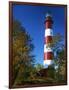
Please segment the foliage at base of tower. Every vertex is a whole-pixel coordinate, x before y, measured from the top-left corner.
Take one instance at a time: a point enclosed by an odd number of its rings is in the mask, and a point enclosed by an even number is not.
[[[56,76],[55,74],[56,78],[56,79],[59,83],[59,81],[62,82],[66,82],[66,62],[65,49],[63,47],[63,49],[59,51],[60,50],[57,50],[57,54],[55,58],[55,66],[59,66],[58,67],[56,70]]]
[[[53,47],[54,57],[53,56],[54,63],[53,65],[55,69],[55,78],[56,82],[66,82],[66,52],[65,54],[66,49],[64,43],[64,39],[62,35],[60,34],[58,34],[54,36],[53,39],[53,43],[51,45],[52,49]]]

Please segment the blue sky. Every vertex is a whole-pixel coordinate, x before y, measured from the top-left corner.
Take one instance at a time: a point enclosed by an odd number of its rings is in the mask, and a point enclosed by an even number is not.
[[[23,26],[24,28],[25,26],[26,31],[30,34],[33,39],[32,43],[33,43],[35,47],[33,53],[35,56],[35,60],[36,58],[35,62],[38,63],[43,64],[43,60],[44,56],[43,57],[44,51],[44,34],[45,28],[44,24],[45,18],[46,13],[49,11],[52,13],[53,21],[54,21],[53,26],[53,31],[54,35],[58,33],[62,34],[64,37],[65,25],[65,19],[64,12],[65,14],[64,9],[64,7],[50,6],[39,6],[25,5],[13,5],[13,18],[19,21],[20,21]]]

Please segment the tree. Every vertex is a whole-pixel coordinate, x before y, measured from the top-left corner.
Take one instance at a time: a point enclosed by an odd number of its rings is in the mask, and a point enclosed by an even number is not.
[[[65,48],[64,48],[61,50],[57,51],[57,59],[56,57],[58,67],[57,70],[58,75],[59,73],[58,78],[60,75],[59,81],[64,82],[66,81],[66,59],[65,52]]]
[[[33,67],[34,61],[34,55],[32,55],[32,52],[34,48],[34,45],[32,44],[32,40],[30,36],[23,26],[22,27],[20,22],[19,24],[19,22],[14,20],[13,23],[13,64],[14,78],[14,83],[21,83],[24,78],[25,78],[26,80],[29,75],[29,73],[28,73],[30,70],[29,71],[30,67]]]
[[[55,75],[57,82],[62,82],[66,80],[65,77],[66,73],[65,75],[66,71],[65,72],[66,68],[66,60],[65,51],[65,47],[63,39],[64,39],[62,35],[58,34],[54,36],[53,39],[53,44],[52,42],[51,46],[53,49],[54,54],[53,61],[54,59],[54,64],[53,64],[55,68],[55,73],[56,77]]]
[[[66,80],[65,76],[66,78],[65,74],[66,76],[66,70],[65,72],[66,68],[66,59],[65,50],[64,39],[62,35],[58,33],[58,35],[57,33],[54,37],[53,35],[53,41],[47,45],[48,48],[48,46],[52,48],[54,53],[53,59],[53,63],[52,66],[54,66],[55,70],[55,76],[54,74],[55,78],[55,81],[58,82],[64,82]],[[50,69],[50,71],[51,71],[51,70]]]
[[[39,71],[44,68],[44,66],[38,63],[38,64],[35,65],[36,70]]]

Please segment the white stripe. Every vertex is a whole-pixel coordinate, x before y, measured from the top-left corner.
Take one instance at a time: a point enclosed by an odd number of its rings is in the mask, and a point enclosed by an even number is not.
[[[51,65],[53,63],[52,60],[44,60],[44,65]]]
[[[45,37],[48,36],[53,36],[53,30],[49,28],[47,29],[45,29]]]
[[[44,52],[52,52],[52,48],[50,47],[46,47],[46,43],[44,46]]]

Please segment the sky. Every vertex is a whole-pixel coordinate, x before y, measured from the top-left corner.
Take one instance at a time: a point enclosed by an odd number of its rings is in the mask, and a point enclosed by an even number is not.
[[[64,7],[52,6],[39,6],[25,5],[13,5],[13,17],[14,19],[19,21],[19,23],[20,21],[22,25],[30,35],[33,40],[32,43],[33,43],[35,48],[34,49],[33,53],[35,56],[35,61],[36,65],[38,63],[43,64],[44,54],[44,37],[45,27],[44,23],[46,14],[49,10],[51,12],[53,19],[53,23],[54,21],[53,26],[53,31],[54,35],[58,33],[59,33],[64,36],[65,30],[65,18],[64,14],[65,16],[64,12],[65,14],[64,9]]]

